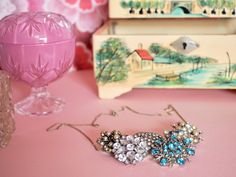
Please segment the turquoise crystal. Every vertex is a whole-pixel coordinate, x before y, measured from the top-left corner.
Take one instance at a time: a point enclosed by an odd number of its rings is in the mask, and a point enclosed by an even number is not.
[[[188,145],[192,142],[190,138],[185,138],[183,141],[184,144],[187,145]]]
[[[157,145],[161,145],[163,143],[163,139],[161,138],[159,138],[155,140],[155,142]]]
[[[181,146],[180,145],[180,142],[176,141],[175,143],[174,141],[174,145],[177,147]]]
[[[169,148],[168,147],[165,143],[163,146],[163,150],[167,149],[166,150]]]
[[[181,154],[182,152],[182,151],[178,149],[178,150],[175,151],[176,154]]]
[[[195,154],[195,150],[191,148],[187,148],[186,151],[188,155],[194,156]]]
[[[177,138],[177,132],[170,132],[170,137],[172,140],[176,140]]]
[[[155,156],[159,154],[159,150],[157,149],[152,149],[151,152],[152,155]]]
[[[169,151],[168,156],[173,157],[175,156],[175,153],[174,152],[170,152]]]
[[[179,158],[178,157],[176,161],[180,166],[181,164],[181,166],[185,164],[185,162],[186,162],[184,158],[180,157]]]
[[[182,151],[183,148],[180,144],[178,147],[178,150]]]
[[[169,143],[168,146],[169,149],[171,150],[175,150],[176,148],[174,144],[173,143]]]
[[[168,153],[168,149],[164,149],[163,151],[165,154]]]
[[[160,159],[160,165],[163,166],[167,166],[168,164],[168,159],[164,157]]]

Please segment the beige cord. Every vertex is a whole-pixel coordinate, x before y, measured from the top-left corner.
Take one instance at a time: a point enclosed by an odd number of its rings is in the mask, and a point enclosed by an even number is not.
[[[106,115],[114,117],[118,116],[118,112],[122,112],[127,110],[134,113],[138,115],[151,116],[156,116],[160,117],[163,115],[159,113],[152,114],[148,113],[143,113],[131,108],[132,107],[126,106],[122,106],[120,110],[116,111],[112,111],[109,113],[101,113],[94,117],[93,121],[89,124],[78,124],[60,123],[56,123],[47,128],[46,131],[49,132],[57,130],[59,130],[63,127],[67,127],[71,128],[75,130],[84,136],[91,144],[94,148],[95,150],[99,150],[98,149],[96,145],[89,136],[80,129],[77,127],[92,127],[96,128],[100,126],[97,122],[102,116]],[[183,122],[187,123],[187,122],[184,118],[177,110],[174,106],[170,105],[168,105],[168,107],[163,110],[169,115],[173,115],[170,113],[174,112]]]

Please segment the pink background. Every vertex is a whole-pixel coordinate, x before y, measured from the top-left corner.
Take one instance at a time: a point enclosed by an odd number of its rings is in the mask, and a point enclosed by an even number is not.
[[[77,40],[76,49],[75,66],[79,69],[88,69],[92,68],[92,48],[91,41],[92,33],[103,24],[103,22],[107,20],[107,0],[0,0],[0,19],[7,15],[24,11],[50,11],[58,13],[64,15],[70,22],[74,24],[76,30]]]
[[[100,100],[97,96],[97,91],[92,71],[82,71],[70,73],[63,78],[50,85],[49,89],[54,95],[64,97],[67,101],[67,105],[64,111],[60,113],[46,117],[31,118],[16,115],[16,123],[17,129],[9,145],[6,149],[0,150],[0,176],[5,177],[114,177],[144,177],[142,176],[154,177],[235,177],[236,161],[236,155],[235,151],[236,143],[236,133],[235,129],[236,121],[236,102],[236,91],[213,90],[152,90],[136,89],[114,100]],[[66,127],[58,131],[48,133],[45,129],[56,122],[79,123],[88,123],[98,114],[102,112],[109,112],[110,109],[118,109],[123,105],[127,105],[142,112],[155,113],[165,108],[168,104],[172,104],[192,123],[201,129],[204,133],[203,135],[204,141],[200,143],[197,149],[195,157],[191,158],[191,163],[187,163],[184,167],[163,168],[158,165],[149,158],[135,166],[126,166],[119,163],[107,154],[100,152],[96,152],[91,145],[85,138],[75,131]],[[132,133],[143,130],[156,131],[161,133],[163,129],[169,128],[171,122],[178,121],[174,115],[169,120],[167,116],[154,118],[139,116],[129,112],[122,112],[117,119],[107,116],[100,120],[101,127],[97,128],[82,128],[86,133],[95,140],[98,136],[101,130],[108,130],[119,129],[126,133]],[[16,101],[27,95],[30,91],[29,87],[19,82],[13,82],[13,96]],[[63,89],[66,84],[67,88]]]

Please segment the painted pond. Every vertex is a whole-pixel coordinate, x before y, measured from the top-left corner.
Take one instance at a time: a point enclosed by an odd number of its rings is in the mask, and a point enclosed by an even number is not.
[[[155,86],[166,87],[171,86],[196,87],[204,87],[215,88],[213,87],[222,88],[235,87],[236,89],[236,79],[231,79],[226,77],[225,78],[227,65],[223,64],[217,64],[213,65],[210,65],[205,68],[193,71],[189,71],[181,74],[179,79],[172,81],[168,81],[155,77],[148,82],[149,83],[144,84],[144,86]]]

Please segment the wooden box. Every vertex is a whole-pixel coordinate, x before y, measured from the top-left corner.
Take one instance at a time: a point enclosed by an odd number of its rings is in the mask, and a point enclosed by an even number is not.
[[[221,18],[236,17],[235,9],[236,5],[236,0],[110,0],[109,2],[110,14],[110,18]]]
[[[135,88],[173,88],[230,89],[236,89],[236,19],[232,18],[224,19],[213,19],[209,18],[201,19],[164,19],[157,20],[153,19],[145,20],[119,20],[111,21],[106,24],[94,34],[93,40],[94,50],[94,67],[100,98],[110,99],[116,97]]]

